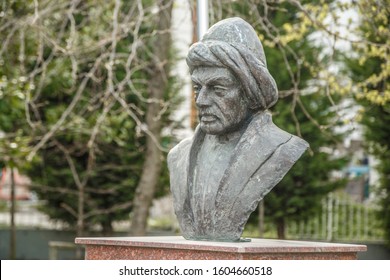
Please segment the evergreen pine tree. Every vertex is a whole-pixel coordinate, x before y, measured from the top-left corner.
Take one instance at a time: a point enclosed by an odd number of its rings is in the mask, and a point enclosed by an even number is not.
[[[0,37],[4,43],[2,49],[0,79],[8,81],[0,84],[0,130],[7,132],[18,125],[29,138],[30,148],[39,147],[32,162],[24,166],[24,170],[32,180],[32,188],[45,203],[40,208],[53,219],[61,221],[78,230],[78,235],[82,235],[84,230],[92,229],[99,225],[107,235],[112,232],[112,221],[129,220],[129,214],[133,209],[133,199],[144,166],[147,132],[145,113],[149,104],[154,104],[163,127],[170,123],[169,117],[177,102],[175,82],[166,72],[167,85],[162,99],[150,98],[147,89],[154,76],[152,69],[157,68],[161,70],[164,65],[157,64],[153,51],[155,26],[154,1],[143,1],[139,3],[123,1],[116,2],[74,1],[61,0],[40,3],[39,11],[50,11],[38,13],[34,22],[34,2],[15,1],[5,5]],[[161,176],[157,189],[159,195],[167,192],[167,170],[149,176]],[[167,149],[171,137],[162,136],[157,144]],[[15,29],[4,29],[9,22],[15,22]],[[24,23],[32,21],[32,25]]]

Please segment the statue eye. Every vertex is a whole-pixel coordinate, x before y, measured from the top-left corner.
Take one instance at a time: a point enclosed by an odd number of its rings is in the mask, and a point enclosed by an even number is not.
[[[197,94],[200,92],[200,91],[202,87],[200,85],[196,84],[193,85],[193,89],[196,95]]]
[[[225,95],[227,88],[223,86],[218,85],[214,85],[213,88],[214,92],[219,96],[221,96]]]

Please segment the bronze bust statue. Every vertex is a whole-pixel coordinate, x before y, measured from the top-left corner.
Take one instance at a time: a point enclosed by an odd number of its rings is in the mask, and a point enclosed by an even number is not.
[[[245,225],[250,215],[256,208],[261,199],[279,182],[308,147],[307,142],[278,128],[272,121],[271,115],[267,110],[277,102],[278,94],[276,83],[268,71],[263,47],[254,29],[246,22],[239,18],[230,18],[221,21],[211,27],[201,41],[191,46],[187,58],[195,93],[196,104],[199,112],[199,124],[193,137],[183,140],[168,153],[171,190],[173,195],[175,212],[183,235],[186,239],[224,241],[239,241]]]

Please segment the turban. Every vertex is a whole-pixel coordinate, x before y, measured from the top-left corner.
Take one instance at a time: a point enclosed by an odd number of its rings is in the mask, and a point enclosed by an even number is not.
[[[266,67],[266,61],[263,48],[259,39],[253,28],[246,22],[240,18],[231,18],[223,20],[212,26],[204,36],[201,41],[192,45],[187,56],[187,63],[190,69],[191,75],[195,68],[207,66],[212,67],[224,67],[230,70],[240,82],[251,109],[255,111],[268,109],[275,104],[278,99],[278,93],[276,83]]]

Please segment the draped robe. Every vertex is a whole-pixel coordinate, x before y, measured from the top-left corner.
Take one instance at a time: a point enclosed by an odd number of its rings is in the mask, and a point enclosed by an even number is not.
[[[194,172],[197,165],[202,165],[202,162],[198,162],[198,154],[202,146],[206,134],[198,126],[193,137],[184,139],[168,153],[168,167],[170,171],[170,185],[173,198],[175,213],[178,219],[182,234],[186,239],[203,240],[238,241],[250,214],[255,210],[261,199],[280,181],[308,147],[308,143],[302,139],[278,128],[272,121],[271,114],[266,111],[255,114],[238,141],[233,150],[226,168],[216,186],[214,198],[205,208],[204,212],[198,211],[193,202],[194,188],[197,188]]]

